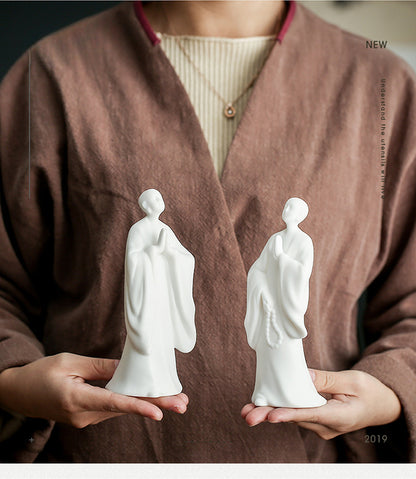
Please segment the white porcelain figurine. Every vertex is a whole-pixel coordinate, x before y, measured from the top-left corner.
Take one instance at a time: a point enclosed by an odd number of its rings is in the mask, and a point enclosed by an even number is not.
[[[159,220],[159,216],[165,209],[163,198],[157,190],[150,189],[143,192],[139,199],[139,204],[146,216],[131,227],[127,240],[125,261],[124,308],[127,336],[121,360],[112,378],[105,388],[121,394],[144,397],[155,397],[175,395],[182,391],[182,386],[179,380],[176,369],[175,348],[182,352],[190,352],[195,345],[196,335],[194,320],[195,310],[192,294],[194,267],[195,263],[194,258],[181,244],[169,226]]]
[[[306,364],[302,341],[307,334],[304,322],[304,315],[307,308],[309,296],[309,279],[312,271],[313,259],[313,244],[311,238],[299,228],[298,224],[306,218],[309,210],[306,202],[298,198],[290,198],[285,205],[282,217],[288,228],[273,235],[268,241],[260,256],[251,267],[248,274],[247,297],[247,310],[245,320],[245,326],[249,345],[256,351],[256,378],[252,401],[257,406],[290,407],[298,408],[323,406],[327,401],[316,391]]]

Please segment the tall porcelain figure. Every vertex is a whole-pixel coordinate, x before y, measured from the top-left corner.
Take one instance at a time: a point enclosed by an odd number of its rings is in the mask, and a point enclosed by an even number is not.
[[[309,279],[312,271],[313,259],[313,246],[311,238],[299,228],[298,224],[306,218],[308,211],[307,203],[298,198],[291,198],[286,202],[282,216],[287,227],[270,238],[260,256],[251,267],[248,274],[247,308],[245,326],[249,345],[255,350],[257,359],[255,386],[251,401],[257,406],[290,407],[300,408],[305,407],[317,407],[325,404],[326,400],[317,393],[307,367],[304,354],[302,340],[307,334],[304,322],[304,315],[307,308],[309,296]]]
[[[195,308],[192,295],[194,266],[194,257],[181,244],[169,226],[160,221],[159,217],[165,208],[162,196],[157,190],[149,189],[142,193],[139,199],[139,204],[146,216],[131,227],[127,240],[125,262],[124,306],[127,335],[122,357],[113,377],[106,387],[112,391],[131,396],[154,397],[175,395],[183,390],[176,371],[175,348],[182,352],[190,352],[195,345],[196,335],[194,320]]]

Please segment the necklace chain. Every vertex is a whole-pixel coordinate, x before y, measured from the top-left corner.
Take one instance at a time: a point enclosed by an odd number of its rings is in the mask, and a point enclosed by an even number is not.
[[[230,119],[234,118],[236,114],[236,110],[234,105],[243,97],[254,84],[258,77],[262,69],[267,58],[267,55],[260,69],[254,76],[251,80],[241,92],[235,99],[231,101],[227,101],[214,86],[207,76],[203,72],[193,60],[190,55],[181,42],[178,37],[173,31],[166,13],[163,6],[163,10],[169,30],[172,31],[172,37],[177,45],[188,61],[192,65],[199,75],[207,84],[211,91],[222,101],[225,106],[223,111],[225,116]]]
[[[175,36],[173,36],[174,41],[178,46],[189,62],[195,69],[200,76],[207,84],[211,91],[222,101],[225,106],[224,111],[224,115],[228,118],[234,118],[236,114],[236,110],[234,106],[248,91],[254,84],[258,77],[260,72],[257,72],[251,80],[241,92],[235,99],[231,101],[227,101],[214,86],[209,79],[201,70],[191,57],[184,47],[179,39]]]

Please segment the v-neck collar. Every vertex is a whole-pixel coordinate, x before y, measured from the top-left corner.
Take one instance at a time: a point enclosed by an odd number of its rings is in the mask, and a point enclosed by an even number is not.
[[[276,141],[279,145],[283,142],[276,134],[280,127],[278,123],[284,121],[283,115],[277,113],[276,108],[282,101],[280,90],[286,82],[282,77],[283,57],[293,57],[300,47],[297,35],[300,25],[289,29],[295,12],[295,2],[290,2],[285,21],[279,34],[280,38],[273,47],[254,86],[228,152],[221,178],[217,175],[209,148],[199,120],[188,94],[174,68],[159,44],[159,40],[144,17],[139,18],[141,27],[136,30],[141,42],[145,42],[140,50],[141,63],[151,81],[146,84],[146,89],[152,92],[156,102],[154,112],[167,112],[162,116],[164,123],[170,116],[171,122],[175,116],[176,126],[172,124],[173,131],[180,127],[181,132],[189,138],[184,146],[185,157],[171,159],[177,170],[181,172],[181,185],[185,182],[198,190],[204,199],[210,198],[210,207],[199,213],[212,215],[206,216],[204,228],[218,228],[225,233],[235,251],[239,251],[239,267],[247,268],[248,262],[241,249],[245,240],[241,238],[239,231],[248,206],[254,200],[249,192],[253,185],[258,185],[258,194],[262,197],[268,195],[269,187],[264,192],[261,183],[271,170],[275,173],[279,160],[275,161]],[[131,9],[132,29],[137,18],[137,9],[141,10],[141,2],[128,5]],[[189,158],[190,151],[195,162],[191,164],[185,158]],[[237,268],[237,257],[233,263]],[[284,55],[282,48],[286,44]],[[161,125],[162,131],[167,125]],[[274,94],[275,88],[279,95]]]
[[[271,50],[265,63],[253,88],[244,111],[231,142],[226,156],[221,174],[218,178],[220,185],[224,187],[223,180],[228,175],[227,171],[230,170],[230,158],[233,154],[235,140],[243,123],[245,123],[246,110],[249,108],[252,97],[257,85],[260,81],[263,71],[269,62],[270,57],[275,54],[275,50],[278,50],[292,22],[296,9],[296,4],[295,0],[285,0],[287,7],[286,15],[283,23],[276,35],[276,43]],[[142,1],[138,0],[133,3],[136,16],[144,31],[154,48],[158,46],[166,62],[173,71],[185,95],[189,101],[188,102],[195,118],[195,122],[198,126],[201,134],[204,140],[205,149],[208,153],[212,166],[215,170],[213,159],[204,133],[198,116],[192,103],[190,100],[189,95],[166,54],[160,47],[161,40],[153,29],[144,12]]]

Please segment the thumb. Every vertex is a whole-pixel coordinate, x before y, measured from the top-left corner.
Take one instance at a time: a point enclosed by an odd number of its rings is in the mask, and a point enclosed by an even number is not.
[[[80,362],[78,369],[81,376],[85,379],[90,380],[111,379],[117,367],[119,360],[99,358],[82,357],[82,365]]]
[[[350,375],[344,373],[348,373],[348,371],[334,372],[336,371],[326,371],[311,369],[309,369],[312,379],[316,388],[318,392],[333,394],[348,394],[353,388],[353,384]]]

